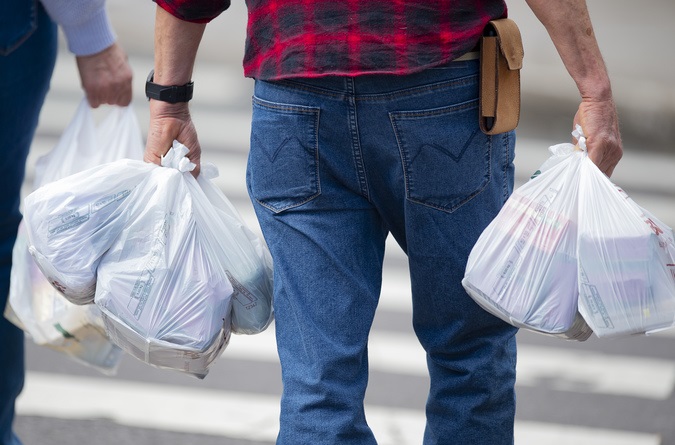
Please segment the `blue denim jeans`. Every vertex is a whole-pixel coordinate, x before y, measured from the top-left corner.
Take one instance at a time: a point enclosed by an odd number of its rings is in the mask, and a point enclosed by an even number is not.
[[[0,145],[2,152],[0,159],[0,175],[3,185],[0,200],[0,315],[4,312],[9,290],[12,250],[21,216],[19,208],[21,187],[24,179],[25,164],[38,122],[39,114],[47,92],[57,53],[57,29],[40,4],[34,0],[11,1],[1,0],[3,14],[0,18]],[[24,336],[22,331],[0,316],[0,445],[16,445],[21,443],[12,431],[15,400],[23,387],[24,375]]]
[[[408,255],[412,287],[414,331],[426,352],[431,384],[426,410],[425,444],[513,444],[516,329],[481,310],[464,291],[461,282],[469,252],[479,235],[497,213],[513,189],[515,134],[486,136],[478,128],[478,61],[463,61],[409,76],[378,75],[256,82],[247,181],[249,193],[274,260],[276,330],[283,384],[279,445],[372,444],[376,442],[366,422],[363,405],[368,376],[367,340],[380,295],[385,239],[390,233]]]

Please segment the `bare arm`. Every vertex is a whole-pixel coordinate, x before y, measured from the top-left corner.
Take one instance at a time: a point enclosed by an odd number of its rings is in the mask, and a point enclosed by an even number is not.
[[[198,48],[206,25],[188,22],[178,19],[158,6],[156,11],[155,32],[155,47],[154,82],[163,85],[182,85],[191,81],[194,64]],[[154,100],[150,100],[150,122],[148,138],[144,157],[147,162],[160,163],[162,157],[171,146],[174,139],[179,141],[191,150],[187,157],[198,166],[193,173],[196,177],[199,172],[201,150],[196,131],[192,121],[187,103],[172,104]]]
[[[528,5],[547,30],[568,72],[576,84],[581,96],[581,102],[573,122],[581,126],[587,138],[587,147],[590,159],[607,175],[611,175],[623,152],[616,109],[613,98],[610,81],[592,26],[585,0],[559,0],[552,2],[548,0],[527,0]]]

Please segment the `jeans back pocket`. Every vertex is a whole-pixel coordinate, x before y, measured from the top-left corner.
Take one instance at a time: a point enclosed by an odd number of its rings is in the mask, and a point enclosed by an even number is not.
[[[37,21],[38,7],[37,0],[20,0],[16,1],[3,2],[0,14],[0,56],[5,56],[9,54],[21,45],[34,32],[37,27]]]
[[[258,203],[277,213],[306,203],[320,195],[319,161],[318,144],[319,108],[270,102],[254,97],[253,103],[251,143],[249,156],[248,171],[249,190],[252,196]]]
[[[460,104],[427,110],[391,112],[390,117],[399,146],[404,170],[407,200],[448,212],[452,212],[482,191],[490,181],[490,138],[482,133],[478,128],[477,99]]]

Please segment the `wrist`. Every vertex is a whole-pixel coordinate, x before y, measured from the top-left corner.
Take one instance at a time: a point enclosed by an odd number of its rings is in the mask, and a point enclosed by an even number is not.
[[[580,94],[583,99],[595,101],[604,101],[611,100],[613,96],[610,79],[605,69],[597,69],[595,73],[590,72],[577,82],[578,87]]]
[[[151,117],[156,118],[168,117],[175,118],[182,120],[188,120],[190,115],[189,107],[189,103],[185,102],[172,103],[155,100],[149,100],[149,109]]]
[[[596,103],[609,102],[613,103],[613,97],[611,89],[590,89],[585,93],[581,91],[581,100],[584,102],[594,102]]]
[[[154,70],[151,70],[146,80],[145,93],[148,100],[153,99],[153,100],[172,104],[186,103],[192,100],[194,83],[192,81],[179,85],[164,85],[155,82],[154,75]]]

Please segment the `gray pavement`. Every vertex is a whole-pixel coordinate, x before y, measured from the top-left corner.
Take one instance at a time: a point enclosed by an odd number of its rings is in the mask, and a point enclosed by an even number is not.
[[[108,377],[27,340],[28,377],[25,390],[18,404],[17,428],[26,445],[94,444],[175,445],[181,444],[266,445],[273,443],[280,387],[279,366],[274,355],[273,325],[267,333],[251,337],[236,337],[203,381],[169,371],[155,369],[127,356],[114,377]],[[517,445],[675,445],[675,360],[674,335],[669,332],[656,336],[572,343],[523,331],[519,337]],[[636,201],[675,228],[675,148],[664,135],[649,129],[660,128],[659,116],[672,114],[674,91],[663,68],[673,60],[656,60],[654,54],[666,52],[666,42],[675,41],[675,33],[666,21],[675,15],[672,1],[651,1],[650,8],[623,0],[589,0],[609,70],[616,74],[615,93],[622,111],[626,154],[612,177]],[[241,63],[246,13],[241,0],[208,27],[195,71],[196,89],[192,109],[206,158],[222,169],[218,183],[254,230],[258,228],[244,185],[252,82],[242,77]],[[427,386],[423,359],[411,329],[407,261],[395,244],[388,242],[383,290],[371,341],[371,379],[366,401],[368,415],[382,445],[419,445]],[[518,186],[548,157],[547,146],[567,140],[577,97],[544,34],[523,2],[512,2],[511,15],[521,23],[526,47],[526,66],[523,76],[523,118],[519,127],[516,164]],[[135,73],[134,107],[145,132],[149,110],[142,94],[145,77],[152,64],[153,2],[133,0],[111,0],[108,6]],[[52,148],[82,98],[72,57],[62,51],[31,154],[24,192],[29,192],[35,158]]]

